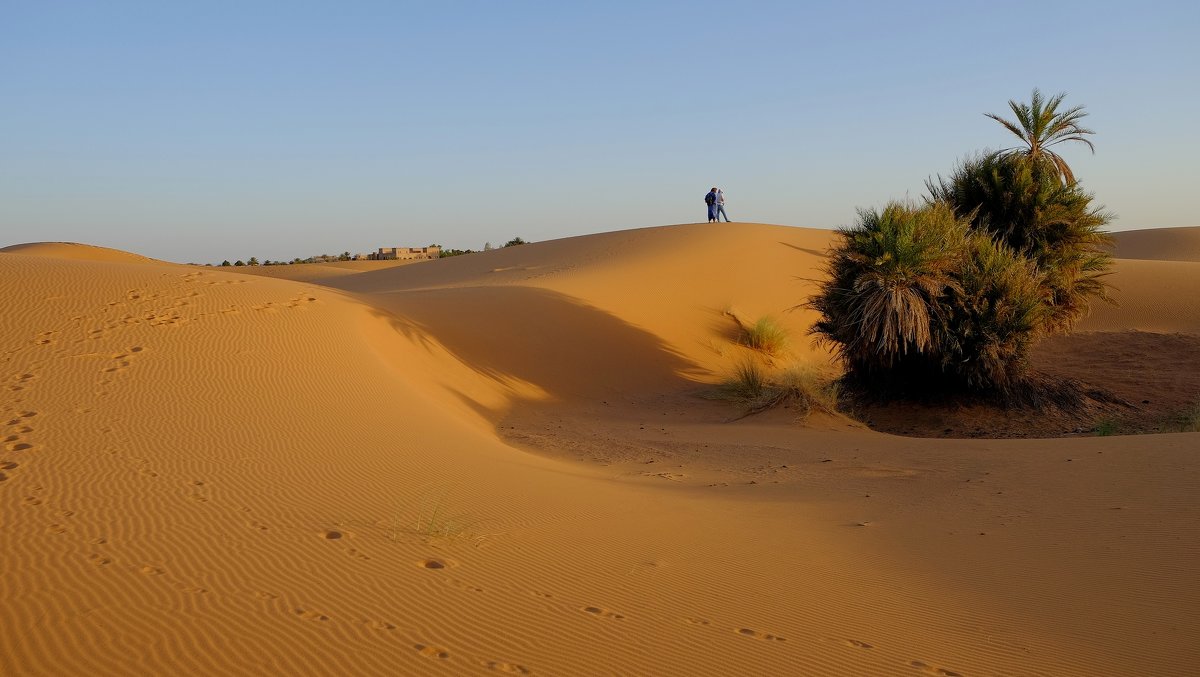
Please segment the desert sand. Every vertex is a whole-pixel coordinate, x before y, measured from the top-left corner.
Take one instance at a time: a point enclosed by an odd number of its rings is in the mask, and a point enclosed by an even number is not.
[[[583,236],[398,267],[347,269],[297,280],[170,263],[84,245],[42,243],[0,249],[0,597],[0,675],[130,674],[933,675],[1194,675],[1200,667],[1200,433],[1012,439],[923,438],[886,435],[848,417],[775,411],[739,419],[732,404],[702,397],[745,355],[728,314],[775,317],[792,333],[788,361],[832,371],[829,353],[805,335],[814,315],[803,307],[833,234],[822,230],[739,223],[677,225]],[[1178,253],[1200,250],[1200,229],[1160,229],[1117,239],[1117,307],[1099,306],[1077,334],[1042,348],[1040,360],[1081,379],[1100,378],[1127,399],[1192,403],[1200,325],[1200,261]],[[315,275],[313,266],[281,266],[270,274]]]

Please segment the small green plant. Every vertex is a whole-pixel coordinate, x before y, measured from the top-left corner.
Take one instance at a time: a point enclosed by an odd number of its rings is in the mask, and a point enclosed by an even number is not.
[[[772,318],[765,315],[750,326],[745,328],[745,344],[751,348],[772,356],[776,356],[782,353],[788,342],[788,331],[782,327]]]
[[[1118,422],[1110,418],[1106,418],[1097,422],[1097,423],[1093,431],[1098,436],[1111,436],[1117,434],[1119,427]]]
[[[719,389],[726,399],[741,400],[753,400],[762,397],[768,386],[767,377],[762,367],[755,361],[747,359],[736,365],[730,377],[721,382]]]
[[[1178,427],[1180,432],[1200,432],[1200,399],[1191,406],[1191,407],[1180,414],[1177,419]]]
[[[753,323],[749,323],[735,310],[731,306],[723,310],[723,314],[732,319],[737,326],[739,335],[738,341],[747,347],[773,357],[777,357],[782,354],[789,341],[788,331],[783,327],[771,316],[763,316]]]
[[[817,411],[832,413],[837,411],[838,391],[836,383],[824,377],[812,367],[792,366],[769,375],[757,361],[746,360],[736,365],[730,377],[720,383],[715,398],[733,401],[745,407],[742,417],[762,412],[780,406],[792,406],[804,415]]]
[[[388,529],[389,540],[399,541],[404,533],[414,533],[429,539],[439,539],[452,540],[460,538],[471,538],[477,540],[471,532],[478,522],[464,514],[453,512],[448,506],[446,499],[449,491],[442,491],[432,498],[425,496],[420,501],[415,518],[411,517],[407,510],[397,510]]]
[[[831,413],[837,412],[839,399],[839,388],[837,382],[826,377],[814,368],[806,366],[792,366],[782,371],[776,379],[776,387],[780,389],[789,401],[799,404],[805,412],[816,411]]]

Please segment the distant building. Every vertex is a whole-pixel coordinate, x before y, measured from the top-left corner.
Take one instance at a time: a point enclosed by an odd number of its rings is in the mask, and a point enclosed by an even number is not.
[[[376,260],[420,260],[439,259],[441,252],[441,246],[430,246],[428,247],[415,248],[409,247],[380,247],[377,252],[369,257]]]

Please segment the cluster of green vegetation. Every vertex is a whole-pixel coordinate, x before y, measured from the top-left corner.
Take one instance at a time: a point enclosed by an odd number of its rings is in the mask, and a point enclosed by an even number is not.
[[[1058,112],[1064,94],[1046,99],[1035,89],[1030,104],[1009,101],[1017,121],[1012,122],[990,114],[1023,141],[1020,147],[984,153],[964,160],[948,177],[927,181],[929,196],[919,203],[892,202],[880,210],[860,210],[856,226],[842,229],[827,265],[828,278],[808,304],[822,315],[811,331],[834,347],[850,378],[895,392],[955,388],[1009,394],[1024,383],[1029,349],[1040,337],[1069,332],[1096,299],[1109,300],[1105,278],[1111,269],[1110,238],[1100,230],[1112,217],[1092,204],[1093,196],[1082,189],[1065,161],[1050,148],[1070,140],[1092,146],[1086,136],[1094,132],[1081,126],[1082,106]]]
[[[261,265],[267,266],[278,265],[288,265],[318,263],[337,261],[350,261],[354,257],[347,251],[339,255],[324,254],[305,258],[296,257],[289,261],[278,260],[274,261],[268,259],[263,261]],[[465,249],[441,248],[439,258],[445,258],[475,253],[477,250]],[[228,260],[224,260],[219,266],[224,267],[258,266],[260,263],[256,257],[250,257],[247,261],[237,260],[232,263]],[[528,243],[520,237],[515,237],[502,246],[509,247],[526,244]],[[489,251],[496,248],[489,242],[484,244],[483,251]],[[434,244],[430,247],[440,247],[441,245]]]
[[[442,254],[437,258],[448,258],[454,256],[462,256],[462,254],[475,253],[475,250],[449,250],[443,247]],[[514,247],[518,245],[525,245],[529,243],[519,238],[513,238],[507,242],[503,242],[505,247]],[[492,246],[492,242],[484,242],[484,251],[489,252],[497,248]]]
[[[352,255],[348,251],[338,255],[332,255],[326,254],[305,258],[296,257],[289,261],[264,259],[261,263],[256,257],[251,257],[246,261],[238,260],[231,264],[229,260],[225,260],[219,265],[222,267],[259,266],[257,265],[269,266],[286,265],[305,264],[336,261],[347,261],[352,260]]]
[[[790,340],[787,329],[770,316],[763,316],[751,323],[745,320],[732,308],[727,308],[723,313],[736,323],[738,330],[737,344],[749,349],[731,372],[707,397],[734,402],[743,410],[740,416],[747,416],[778,407],[790,407],[803,417],[814,411],[833,413],[838,409],[838,387],[834,380],[810,366],[786,363],[781,367],[778,360],[784,357]]]
[[[834,413],[837,409],[839,394],[837,384],[810,367],[794,365],[781,369],[770,370],[754,359],[747,359],[738,364],[731,375],[720,383],[715,394],[717,398],[733,401],[743,407],[743,417],[782,406],[791,407],[803,416],[815,411]]]

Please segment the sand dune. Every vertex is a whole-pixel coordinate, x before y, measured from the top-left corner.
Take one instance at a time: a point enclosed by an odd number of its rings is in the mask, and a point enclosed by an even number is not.
[[[1118,232],[1113,234],[1115,242],[1115,255],[1120,258],[1129,259],[1139,259],[1200,262],[1200,226],[1177,228],[1160,228]]]
[[[763,675],[1192,674],[1198,658],[1198,434],[1047,440],[923,440],[887,436],[835,417],[798,424],[785,413],[730,422],[728,405],[696,396],[740,358],[728,309],[749,318],[771,313],[793,332],[790,360],[825,365],[828,355],[803,337],[811,318],[802,308],[831,233],[757,224],[695,224],[586,236],[390,269],[329,275],[318,284],[193,267],[29,253],[17,247],[0,256],[0,424],[0,674],[532,674]],[[1122,308],[1089,319],[1093,332],[1199,332],[1189,264],[1119,261]],[[1179,295],[1154,295],[1153,279],[1181,284]]]
[[[0,248],[0,253],[8,253],[59,259],[101,262],[143,263],[153,263],[159,261],[133,253],[99,246],[75,243],[61,242],[41,242],[35,243],[21,244]]]

